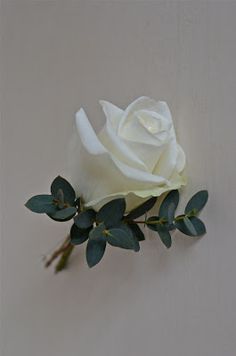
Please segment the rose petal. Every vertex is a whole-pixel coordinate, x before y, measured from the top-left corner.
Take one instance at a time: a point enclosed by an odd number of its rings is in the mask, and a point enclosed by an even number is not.
[[[110,121],[114,129],[117,131],[122,116],[124,112],[124,111],[108,101],[100,100],[99,102],[102,107],[102,108],[107,119],[108,120]]]
[[[145,171],[147,169],[145,165],[138,157],[135,153],[135,151],[131,150],[127,144],[116,134],[109,120],[107,118],[106,124],[102,131],[98,134],[98,136],[100,140],[109,152],[115,157],[122,162],[134,168],[138,168]]]
[[[126,109],[123,113],[122,117],[119,123],[118,132],[120,134],[122,134],[122,129],[124,124],[126,124],[130,121],[129,118],[132,119],[132,116],[136,111],[144,109],[149,109],[156,105],[157,103],[156,101],[147,97],[143,96],[142,96],[131,103]]]

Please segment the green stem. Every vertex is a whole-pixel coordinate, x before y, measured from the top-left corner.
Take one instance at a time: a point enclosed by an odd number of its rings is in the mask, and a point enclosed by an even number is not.
[[[129,224],[143,224],[145,225],[160,224],[167,222],[167,220],[163,218],[162,219],[150,221],[144,220],[145,221],[133,220],[127,220],[125,221]]]
[[[70,243],[62,254],[57,264],[56,265],[55,269],[55,273],[59,272],[67,267],[68,261],[75,246],[71,244]]]
[[[56,259],[61,255],[62,255],[64,251],[66,251],[68,247],[70,244],[70,236],[68,235],[60,247],[56,250],[54,252],[50,257],[50,258],[46,260],[45,265],[46,268],[50,266],[53,262]]]

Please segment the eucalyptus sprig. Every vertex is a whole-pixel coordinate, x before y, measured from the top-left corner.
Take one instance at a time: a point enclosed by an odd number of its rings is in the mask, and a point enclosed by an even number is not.
[[[75,191],[69,182],[65,179],[59,176],[54,179],[51,185],[51,194],[36,195],[29,199],[25,205],[30,210],[36,213],[46,214],[50,218],[58,222],[63,222],[74,219],[71,227],[69,235],[60,247],[47,260],[45,264],[47,268],[55,259],[59,259],[54,271],[58,272],[66,268],[68,261],[75,246],[87,243],[86,250],[86,259],[89,267],[95,266],[102,258],[105,252],[107,244],[112,246],[130,250],[137,252],[140,250],[140,242],[145,240],[145,235],[139,225],[155,231],[157,236],[168,249],[172,244],[172,239],[171,232],[177,229],[184,234],[191,237],[203,236],[207,232],[204,223],[199,219],[198,215],[208,201],[208,193],[205,189],[198,192],[188,201],[184,213],[176,216],[176,212],[179,202],[179,190],[171,190],[165,197],[160,206],[158,215],[148,217],[147,213],[153,208],[157,201],[157,197],[153,197],[126,214],[126,203],[124,198],[118,198],[111,201],[104,205],[97,212],[91,208],[87,209],[83,206],[81,198],[76,196]]]

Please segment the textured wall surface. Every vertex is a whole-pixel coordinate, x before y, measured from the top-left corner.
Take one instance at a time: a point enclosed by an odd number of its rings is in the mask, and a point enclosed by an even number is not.
[[[235,282],[236,254],[236,167],[235,163],[236,145],[236,20],[236,2],[135,1],[3,0],[1,7],[2,58],[1,151],[1,207],[2,211],[1,252],[1,318],[2,328],[1,356],[121,356],[234,356],[236,347],[236,286]],[[69,226],[52,222],[44,217],[32,214],[23,207],[25,200],[34,194],[48,191],[49,182],[59,173],[66,174],[66,146],[71,133],[74,112],[83,104],[97,130],[105,120],[98,104],[98,99],[107,99],[123,107],[142,94],[167,101],[172,111],[179,138],[187,154],[189,183],[183,194],[183,201],[199,188],[208,188],[210,195],[209,203],[202,216],[207,224],[209,234],[196,242],[176,233],[172,249],[168,252],[154,235],[150,235],[142,247],[140,255],[110,248],[103,261],[91,271],[85,264],[83,247],[73,255],[69,271],[54,276],[52,270],[44,271],[42,264],[42,256],[53,249],[63,238]]]

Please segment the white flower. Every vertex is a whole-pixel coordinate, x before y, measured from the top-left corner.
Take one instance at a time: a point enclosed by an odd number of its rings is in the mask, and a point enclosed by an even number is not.
[[[105,203],[117,197],[126,197],[127,211],[153,196],[158,196],[167,191],[179,188],[186,183],[182,173],[185,166],[185,154],[177,141],[170,111],[166,103],[161,101],[157,102],[147,97],[140,97],[123,110],[106,101],[99,101],[106,116],[106,124],[97,136],[82,108],[76,113],[76,127],[70,145],[69,154],[71,181],[78,195],[82,195],[85,205],[97,209]]]

